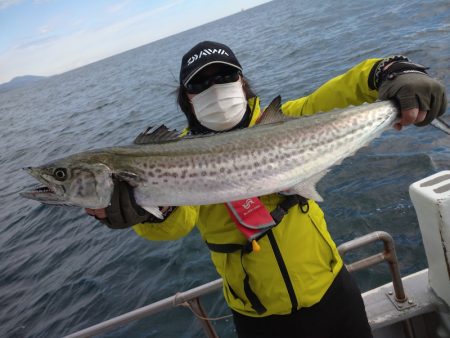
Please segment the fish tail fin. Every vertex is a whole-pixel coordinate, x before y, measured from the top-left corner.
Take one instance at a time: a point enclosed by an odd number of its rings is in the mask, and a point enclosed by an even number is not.
[[[435,118],[431,123],[432,126],[436,128],[449,135],[450,135],[450,125],[445,122],[440,118]]]

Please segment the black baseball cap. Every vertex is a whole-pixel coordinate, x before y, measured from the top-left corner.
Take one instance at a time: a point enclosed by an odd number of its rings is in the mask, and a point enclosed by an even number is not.
[[[203,41],[196,45],[183,56],[180,71],[180,84],[184,86],[200,71],[207,66],[213,64],[218,63],[230,66],[242,71],[242,67],[231,49],[227,46],[220,43],[209,41]]]

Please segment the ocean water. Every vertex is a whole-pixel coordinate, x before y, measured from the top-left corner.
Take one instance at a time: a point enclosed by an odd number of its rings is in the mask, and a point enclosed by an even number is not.
[[[130,143],[137,134],[150,125],[164,124],[177,129],[184,127],[184,117],[176,106],[174,93],[182,54],[199,41],[210,39],[228,44],[235,51],[254,89],[266,104],[279,93],[285,101],[306,95],[326,81],[367,58],[402,54],[430,67],[430,73],[450,88],[450,3],[446,0],[374,1],[278,0],[266,4],[72,71],[46,79],[32,86],[0,94],[0,337],[59,337],[218,278],[197,230],[179,241],[153,242],[140,238],[131,230],[109,230],[79,209],[46,206],[21,198],[17,192],[34,186],[34,181],[21,168],[42,163],[71,153],[99,147]],[[317,188],[326,200],[322,204],[332,234],[337,244],[376,230],[388,231],[394,237],[403,275],[424,269],[427,265],[417,221],[408,194],[408,186],[416,180],[450,167],[450,139],[431,127],[418,128],[410,127],[401,132],[389,131],[327,174]],[[176,308],[130,324],[103,336],[110,337],[202,337],[201,327],[187,308]],[[367,290],[390,280],[387,266],[380,265],[356,274],[361,290]],[[229,315],[221,291],[204,298],[204,305],[211,316]],[[221,337],[234,337],[232,322],[228,319],[213,323]],[[347,256],[350,261],[372,253],[380,247],[375,246]]]

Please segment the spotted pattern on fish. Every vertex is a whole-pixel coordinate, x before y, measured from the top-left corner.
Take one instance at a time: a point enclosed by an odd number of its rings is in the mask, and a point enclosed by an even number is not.
[[[37,168],[28,169],[31,174],[54,191],[53,195],[25,194],[26,197],[42,201],[49,200],[93,208],[106,207],[109,203],[113,185],[112,176],[127,180],[134,189],[136,200],[141,206],[196,205],[218,203],[273,193],[300,186],[304,189],[295,191],[309,197],[316,180],[330,168],[349,156],[376,137],[384,130],[393,125],[399,111],[392,102],[384,101],[278,122],[219,134],[181,139],[176,141],[100,149],[72,155]],[[73,177],[64,182],[51,179],[53,168],[67,168]]]

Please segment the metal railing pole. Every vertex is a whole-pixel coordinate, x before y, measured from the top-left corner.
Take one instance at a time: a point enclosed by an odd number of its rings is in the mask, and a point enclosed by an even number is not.
[[[403,302],[407,300],[404,290],[399,269],[398,262],[393,239],[391,235],[383,231],[377,231],[372,233],[371,233],[342,244],[338,248],[339,253],[343,257],[345,253],[351,250],[357,249],[370,243],[381,240],[384,245],[384,252],[366,258],[354,263],[347,265],[347,269],[350,271],[356,271],[374,265],[383,261],[387,261],[389,266],[393,281],[393,285],[396,299],[399,302]]]
[[[64,338],[81,338],[90,337],[104,333],[109,332],[118,327],[159,312],[165,309],[171,308],[178,305],[212,291],[218,289],[222,286],[222,279],[217,279],[217,280],[207,283],[198,287],[175,295],[162,300],[140,308],[100,323],[69,335]]]
[[[388,264],[392,278],[395,298],[397,302],[402,303],[406,302],[407,298],[404,290],[397,259],[393,237],[388,233],[383,231],[377,231],[341,244],[338,248],[339,253],[343,257],[345,253],[351,250],[357,249],[368,244],[381,240],[384,246],[384,250],[383,253],[379,253],[350,264],[346,265],[349,272],[353,271],[357,271],[379,263],[385,260]],[[415,336],[411,321],[408,319],[403,322],[403,329],[406,337],[412,338]]]

